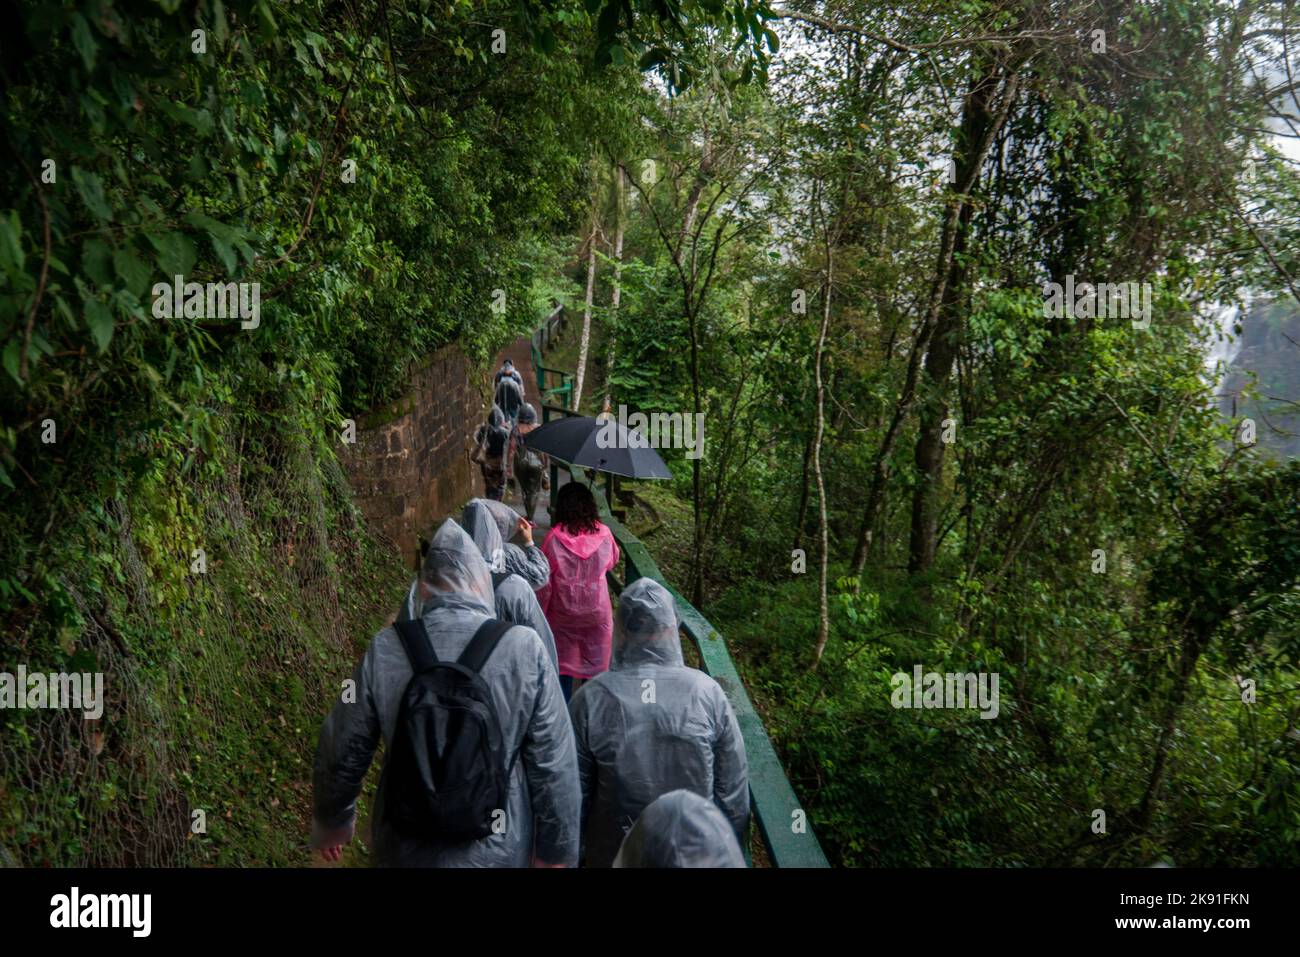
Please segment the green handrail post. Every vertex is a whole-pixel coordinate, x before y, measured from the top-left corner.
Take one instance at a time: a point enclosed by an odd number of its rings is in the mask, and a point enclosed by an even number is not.
[[[540,395],[539,399],[544,402],[552,395],[563,396],[565,406],[570,405],[573,391],[572,374],[543,366],[543,350],[549,347],[552,338],[563,322],[564,314],[564,304],[558,304],[534,332],[531,341],[531,357]],[[547,372],[558,377],[559,385],[547,387]]]

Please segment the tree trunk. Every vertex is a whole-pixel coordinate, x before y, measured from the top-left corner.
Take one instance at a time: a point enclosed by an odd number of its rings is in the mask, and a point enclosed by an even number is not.
[[[588,239],[588,256],[585,304],[572,403],[572,407],[575,411],[579,410],[584,386],[585,368],[588,356],[596,270],[596,238],[598,230],[597,214],[593,213],[591,230]]]
[[[1184,638],[1171,695],[1166,705],[1160,732],[1155,751],[1151,770],[1143,796],[1134,814],[1134,825],[1139,830],[1145,830],[1151,823],[1177,725],[1178,716],[1187,695],[1191,679],[1203,650],[1209,642],[1209,637],[1200,635],[1189,635]]]
[[[691,578],[691,600],[698,608],[703,602],[703,546],[702,501],[703,497],[701,459],[697,457],[692,460],[692,491],[693,547]],[[702,411],[701,382],[699,363],[699,341],[696,315],[691,311],[688,315],[688,326],[690,337],[690,368],[692,384],[692,399],[693,413],[697,415]]]
[[[679,231],[677,246],[679,255],[684,255],[686,242],[698,211],[700,201],[711,171],[711,154],[708,130],[704,129],[700,163],[685,207],[681,226]]]
[[[1004,87],[999,121],[972,155],[972,161],[966,170],[959,170],[953,198],[945,210],[934,280],[909,359],[904,385],[891,420],[876,456],[860,526],[853,562],[853,574],[860,578],[873,544],[874,529],[883,507],[885,488],[890,472],[889,460],[902,427],[917,398],[917,383],[922,359],[930,343],[946,294],[958,231],[958,221],[969,199],[968,195],[993,139],[993,135],[1004,121],[1016,91],[1018,80],[1013,74]]]
[[[616,228],[613,253],[614,267],[612,288],[610,321],[607,325],[606,334],[608,338],[606,354],[604,406],[609,407],[613,400],[613,371],[616,354],[616,334],[615,323],[621,301],[621,274],[625,229],[623,167],[617,163],[614,170],[615,182],[615,202]]]
[[[821,450],[825,420],[824,404],[825,392],[822,368],[826,339],[831,312],[831,286],[833,275],[832,247],[828,236],[826,244],[826,266],[823,296],[823,312],[816,349],[815,362],[816,416],[812,449],[812,465],[818,493],[820,550],[819,573],[819,626],[813,668],[820,664],[827,643],[829,630],[828,591],[828,567],[829,559],[827,510],[825,485],[821,464]]]
[[[1018,85],[1014,74],[1001,83],[1002,68],[996,65],[985,72],[966,97],[962,126],[952,154],[956,173],[951,202],[957,206],[950,254],[940,268],[946,272],[924,368],[929,388],[922,404],[914,457],[918,478],[913,495],[909,549],[909,571],[922,574],[933,565],[937,546],[938,495],[944,459],[943,424],[948,417],[947,387],[955,362],[962,323],[961,309],[966,275],[963,257],[974,212],[968,194],[976,183],[987,153],[1005,122]]]
[[[800,497],[795,528],[793,548],[798,550],[801,546],[806,526],[809,493],[809,472],[814,434],[810,429],[805,444],[802,462],[800,485]]]
[[[944,460],[943,428],[949,412],[946,394],[946,383],[951,374],[957,351],[957,336],[960,319],[957,314],[959,304],[949,294],[923,366],[933,394],[923,405],[914,453],[918,477],[913,496],[911,530],[909,549],[909,571],[914,573],[927,571],[934,562],[936,550],[938,488]],[[949,284],[950,294],[958,287],[963,271],[955,257],[953,275]],[[967,215],[962,217],[966,222],[956,248],[958,256],[964,248],[964,231],[969,219]]]

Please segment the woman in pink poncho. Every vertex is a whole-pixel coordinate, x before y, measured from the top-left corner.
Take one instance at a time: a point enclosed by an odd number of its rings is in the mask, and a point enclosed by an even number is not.
[[[575,680],[585,680],[608,670],[612,645],[612,609],[605,576],[619,561],[620,551],[608,527],[599,521],[595,500],[586,486],[570,482],[560,488],[557,494],[554,524],[540,547],[551,567],[550,581],[537,593],[538,600],[554,634],[558,654],[560,679],[566,702],[572,693]]]

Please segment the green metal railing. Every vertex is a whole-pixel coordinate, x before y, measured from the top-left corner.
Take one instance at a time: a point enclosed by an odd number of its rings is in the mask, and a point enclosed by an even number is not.
[[[540,395],[540,400],[544,403],[550,398],[559,399],[566,410],[572,404],[574,385],[574,374],[547,367],[543,364],[543,352],[562,328],[564,320],[564,307],[561,303],[552,311],[533,334],[531,342],[531,358]],[[546,383],[548,373],[560,383],[549,387]]]
[[[830,866],[789,782],[761,719],[747,693],[721,635],[699,611],[666,581],[645,545],[631,533],[613,513],[610,498],[577,469],[564,466],[571,480],[587,485],[595,497],[602,520],[609,527],[619,545],[625,565],[624,582],[611,581],[616,590],[640,578],[649,577],[665,586],[674,597],[682,627],[697,648],[704,671],[717,681],[726,694],[737,717],[747,753],[753,818],[773,866],[821,868]],[[543,405],[542,420],[576,414],[569,409]],[[552,458],[550,505],[553,514],[560,467]],[[612,494],[612,482],[607,474],[606,490]],[[746,861],[750,860],[749,849],[745,848]]]

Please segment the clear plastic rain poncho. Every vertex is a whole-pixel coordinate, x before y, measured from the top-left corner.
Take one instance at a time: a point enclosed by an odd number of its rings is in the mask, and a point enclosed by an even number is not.
[[[506,418],[513,422],[524,399],[522,383],[515,377],[503,377],[497,384],[494,397],[494,404],[500,407]]]
[[[505,830],[476,841],[440,844],[403,836],[384,824],[386,778],[382,776],[374,810],[372,840],[375,862],[381,866],[528,866],[533,855],[545,863],[575,865],[578,851],[580,796],[571,726],[555,670],[543,642],[532,629],[519,626],[507,631],[480,673],[492,693],[504,737],[519,754],[510,781]],[[353,675],[354,692],[336,702],[322,728],[315,761],[312,847],[335,846],[350,839],[355,827],[356,801],[380,738],[391,748],[402,697],[413,672],[396,631],[386,627],[375,636]],[[461,654],[480,625],[493,614],[494,598],[490,574],[473,540],[450,518],[439,528],[426,555],[421,577],[433,589],[423,608],[423,622],[439,660],[453,660]]]
[[[535,593],[525,580],[517,575],[511,575],[496,587],[495,608],[497,618],[504,621],[529,627],[538,633],[553,665],[558,670],[558,656],[553,633],[543,613]]]
[[[508,449],[510,429],[505,416],[501,409],[494,404],[491,408],[486,422],[478,428],[474,437],[475,444],[482,447],[485,454],[489,459],[497,459],[505,455]]]
[[[476,498],[469,501],[462,512],[462,525],[478,546],[492,573],[494,584],[498,584],[512,574],[520,575],[534,590],[544,587],[550,580],[550,565],[542,550],[534,544],[523,548],[506,541],[512,535],[520,517],[517,512],[501,503]],[[512,522],[508,534],[501,531],[505,522]],[[508,513],[513,519],[507,518],[504,513]]]
[[[745,868],[745,860],[730,823],[711,801],[682,788],[655,799],[643,812],[625,839],[613,863],[613,867],[630,868]]]
[[[485,506],[496,523],[502,542],[509,542],[516,531],[521,515],[503,502],[489,499],[474,499],[470,501],[478,502]]]
[[[683,665],[678,622],[672,595],[656,581],[644,577],[629,585],[619,597],[611,669],[589,680],[574,694],[570,706],[576,740],[583,797],[584,855],[587,866],[610,866],[632,824],[653,801],[667,793],[681,788],[712,800],[740,839],[747,824],[750,809],[746,753],[738,724],[722,688],[708,675]]]

